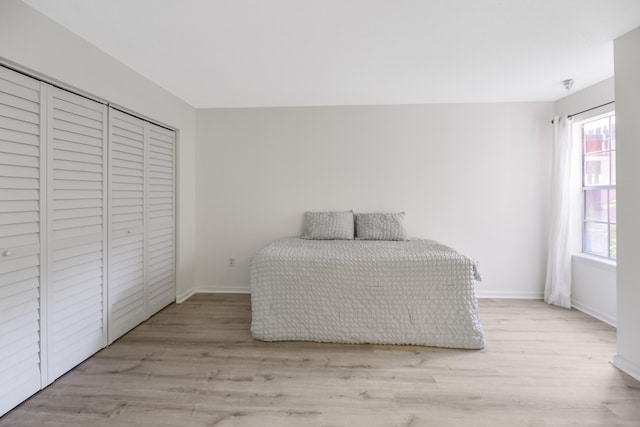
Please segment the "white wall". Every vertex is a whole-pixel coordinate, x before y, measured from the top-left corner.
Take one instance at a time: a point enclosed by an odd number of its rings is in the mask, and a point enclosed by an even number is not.
[[[582,199],[581,178],[576,178],[576,184],[573,222],[575,226],[574,235],[577,241],[572,244],[575,254],[572,259],[572,305],[576,308],[610,324],[615,326],[617,317],[616,268],[614,263],[581,254],[582,212]],[[614,83],[614,77],[601,82],[567,96],[556,102],[556,115],[570,115],[613,101],[615,96]],[[575,120],[585,119],[589,115],[598,114],[612,110],[614,106],[606,106],[597,110],[575,117]],[[575,166],[578,174],[581,169],[581,153],[577,145]]]
[[[437,239],[479,260],[484,281],[478,287],[479,294],[489,296],[541,297],[545,279],[550,151],[554,103],[459,104],[380,106],[225,109],[197,110],[197,251],[199,255],[196,276],[199,290],[248,291],[250,257],[261,247],[273,239],[301,234],[302,215],[305,210],[405,211],[410,235]],[[238,258],[236,267],[227,266],[230,255]]]
[[[618,205],[617,209],[618,229],[618,266],[617,285],[618,293],[617,354],[614,358],[614,364],[640,380],[640,281],[637,268],[640,257],[640,197],[638,197],[640,185],[640,169],[637,164],[640,157],[640,27],[614,41],[614,51],[616,80],[615,84],[618,163],[617,182]]]
[[[178,149],[177,153],[178,183],[177,209],[178,213],[177,272],[177,294],[188,294],[193,288],[194,279],[195,219],[194,165],[195,147],[195,109],[43,15],[18,0],[1,0],[0,5],[0,63],[16,66],[35,75],[96,96],[134,112],[175,128],[178,132]]]
[[[612,262],[604,262],[590,258],[592,257],[576,255],[572,257],[572,293],[571,298],[572,306],[586,313],[611,325],[615,326],[617,322],[617,301],[616,278],[616,265]]]

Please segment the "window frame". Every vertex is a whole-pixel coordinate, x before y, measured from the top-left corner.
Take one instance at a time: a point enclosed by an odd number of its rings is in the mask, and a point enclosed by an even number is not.
[[[611,190],[616,191],[616,173],[617,169],[616,160],[617,146],[615,143],[615,109],[610,111],[580,121],[579,125],[580,129],[581,187],[581,203],[582,207],[581,230],[581,252],[588,255],[615,262],[617,258],[617,244],[612,245],[612,235],[617,234],[617,220],[611,221]],[[608,168],[609,180],[609,184],[590,184],[586,182],[586,174],[587,155],[600,154],[603,153],[608,154],[609,163]],[[608,119],[609,136],[608,141],[608,148],[605,150],[587,152],[586,144],[587,144],[585,129],[589,124],[604,119]],[[606,191],[607,199],[606,220],[588,219],[588,202],[587,191]],[[600,224],[606,226],[607,242],[607,255],[591,251],[586,246],[588,239],[588,232],[587,227],[591,224]],[[612,225],[616,229],[612,234]],[[616,193],[615,201],[617,201],[617,191]]]

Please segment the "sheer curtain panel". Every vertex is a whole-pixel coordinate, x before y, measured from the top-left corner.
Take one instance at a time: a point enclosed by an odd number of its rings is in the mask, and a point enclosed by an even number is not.
[[[567,308],[571,308],[571,260],[570,239],[571,229],[570,225],[571,213],[571,195],[573,144],[571,133],[572,127],[572,120],[566,116],[560,117],[556,116],[554,120],[554,129],[551,200],[547,271],[544,296],[545,302]]]

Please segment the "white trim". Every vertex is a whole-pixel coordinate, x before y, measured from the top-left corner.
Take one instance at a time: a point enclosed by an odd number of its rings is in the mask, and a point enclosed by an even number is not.
[[[113,174],[112,169],[112,151],[113,115],[113,110],[108,107],[106,120],[107,126],[107,137],[108,141],[107,148],[107,167],[103,174],[103,180],[106,184],[104,190],[107,194],[107,202],[104,207],[107,211],[107,221],[105,225],[107,230],[107,238],[105,246],[107,261],[105,268],[106,276],[105,284],[106,290],[105,295],[107,308],[105,313],[107,325],[107,345],[111,344],[114,340],[112,336],[115,332],[113,325],[113,297],[111,293],[109,278],[111,277],[112,268],[111,263],[113,248],[113,244],[112,231],[113,227],[112,210],[112,187],[111,183]]]
[[[215,288],[209,287],[197,287],[196,293],[219,293],[224,294],[229,293],[250,294],[250,286],[243,287],[225,286],[220,286]]]
[[[106,99],[86,91],[75,86],[71,85],[27,67],[24,66],[4,57],[0,56],[0,65],[15,72],[49,85],[99,103],[104,104],[119,111],[136,117],[140,119],[170,130],[177,131],[177,128],[130,109]]]
[[[176,304],[180,304],[184,302],[192,296],[197,293],[197,289],[190,289],[176,296]]]
[[[597,256],[585,253],[576,253],[571,255],[574,261],[590,266],[597,267],[607,271],[611,271],[615,272],[617,269],[617,265],[616,261],[608,258],[602,257]]]
[[[234,287],[226,286],[213,288],[209,287],[200,287],[188,291],[178,296],[176,303],[181,303],[197,293],[222,294],[229,293],[250,294],[250,287]],[[478,299],[528,299],[543,300],[543,293],[529,292],[515,292],[493,291],[483,291],[475,293]],[[611,326],[616,327],[616,320],[605,314],[589,306],[574,301],[572,307]]]
[[[638,366],[617,354],[613,358],[612,365],[623,372],[640,381],[640,366]]]
[[[41,199],[46,198],[46,212],[41,208],[40,212],[45,215],[46,219],[46,251],[45,255],[46,259],[45,293],[46,303],[43,305],[47,312],[45,325],[47,325],[46,340],[46,357],[41,357],[41,368],[46,373],[45,384],[49,385],[58,378],[53,375],[54,368],[52,351],[53,347],[52,343],[54,335],[52,331],[53,317],[49,314],[53,311],[54,291],[53,286],[51,286],[50,279],[54,270],[53,256],[54,252],[53,243],[54,226],[53,211],[54,201],[53,178],[54,148],[54,94],[56,90],[54,87],[45,83],[46,102],[47,138],[45,145],[46,150],[41,153],[41,158],[44,159],[46,166],[46,193],[42,193]]]
[[[12,61],[11,60],[0,56],[0,65],[12,70],[18,73],[42,82],[51,86],[57,87],[63,90],[69,91],[86,98],[104,104],[109,102],[100,97],[85,91],[77,87],[65,83],[52,77],[48,76],[37,71]]]
[[[184,302],[189,297],[197,293],[229,293],[250,294],[250,286],[244,286],[240,287],[236,286],[218,286],[214,287],[210,286],[197,286],[196,288],[185,292],[179,295],[177,299],[178,303]],[[543,293],[541,292],[500,291],[476,291],[477,298],[513,299],[543,299]]]
[[[109,250],[108,246],[109,236],[109,231],[108,227],[109,223],[110,208],[109,203],[109,191],[110,187],[109,172],[110,159],[109,158],[109,133],[110,129],[109,125],[110,121],[108,106],[103,104],[102,114],[103,120],[103,169],[102,173],[103,193],[103,217],[102,250],[103,259],[102,272],[103,276],[102,281],[102,324],[103,337],[102,348],[106,348],[109,343],[108,338],[108,324],[109,302],[108,288],[109,278]]]
[[[510,291],[480,291],[476,290],[476,294],[477,298],[484,298],[507,299],[543,299],[544,296],[544,292]]]
[[[176,301],[179,304],[184,302],[192,296],[196,294],[230,294],[234,293],[239,294],[250,294],[250,287],[244,287],[240,288],[227,286],[227,287],[212,288],[210,287],[200,287],[188,290],[184,292],[177,296]]]
[[[144,320],[151,318],[150,307],[150,293],[149,272],[148,267],[150,255],[148,242],[149,238],[149,200],[150,196],[149,191],[149,175],[150,129],[150,125],[148,121],[144,121],[143,124],[143,197],[143,237],[142,241],[143,259],[143,294],[144,316]]]
[[[510,299],[543,299],[543,292],[498,291],[476,291],[476,297],[481,298]],[[250,286],[244,286],[240,287],[236,286],[218,286],[214,287],[208,286],[198,286],[193,290],[191,290],[182,294],[178,299],[183,302],[182,296],[187,294],[187,298],[196,293],[231,293],[250,294]]]
[[[581,214],[579,222],[580,232],[580,254],[588,257],[592,255],[584,251],[585,239],[585,224],[589,222],[594,222],[586,219],[585,207],[586,203],[585,198],[586,191],[591,190],[616,190],[616,184],[611,182],[606,185],[587,185],[584,181],[585,172],[584,168],[586,152],[584,152],[585,140],[584,127],[588,124],[606,118],[609,120],[609,127],[611,124],[611,118],[615,118],[615,103],[612,102],[577,115],[578,119],[574,119],[574,141],[579,143],[580,149],[580,187],[581,197],[580,195]],[[611,156],[609,156],[610,160],[609,164],[610,168],[609,174],[610,178],[613,172]],[[606,220],[607,227],[616,222],[612,222],[608,212],[607,222]],[[613,148],[609,144],[608,154],[614,153],[618,150]],[[603,256],[593,255],[593,258],[602,258],[602,260],[610,260],[610,258]],[[607,236],[610,244],[611,233],[608,227]],[[609,253],[611,248],[609,246]]]
[[[602,312],[587,304],[584,304],[578,301],[572,300],[572,308],[574,308],[611,326],[615,328],[616,326],[616,318],[606,314]]]
[[[178,190],[180,186],[182,178],[180,176],[180,151],[177,146],[180,139],[178,130],[175,130],[174,137],[174,184],[173,190],[174,234],[174,287],[176,299],[176,303],[180,303],[185,300],[180,298],[184,295],[194,291],[189,289],[178,295],[179,284],[179,279],[185,275],[182,270],[182,254],[179,249],[182,238],[182,230],[179,226],[182,213],[183,206],[179,204],[180,196]],[[193,278],[189,284],[190,286],[193,285]]]
[[[173,162],[172,169],[173,174],[172,179],[172,209],[173,231],[173,289],[174,301],[177,302],[178,264],[178,235],[177,206],[176,206],[178,186],[177,185],[177,148],[178,138],[177,131],[173,130],[172,161]]]
[[[39,201],[40,227],[39,231],[40,245],[40,256],[39,265],[40,269],[39,288],[40,332],[39,352],[40,356],[40,389],[44,388],[50,383],[48,377],[48,365],[49,305],[49,265],[49,217],[48,212],[49,206],[49,183],[50,175],[48,169],[49,165],[48,158],[48,140],[50,133],[49,104],[49,85],[41,81],[40,86],[40,168],[39,172],[40,192]]]

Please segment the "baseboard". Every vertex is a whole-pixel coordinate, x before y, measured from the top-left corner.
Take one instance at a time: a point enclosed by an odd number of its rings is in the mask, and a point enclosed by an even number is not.
[[[523,292],[515,291],[517,292],[499,291],[476,291],[476,296],[479,298],[513,299],[543,299],[543,293],[533,292]],[[218,286],[214,287],[208,286],[198,286],[196,289],[187,294],[185,298],[182,298],[182,295],[178,297],[178,302],[182,302],[195,293],[236,293],[247,294],[251,292],[249,286],[238,287],[234,286]]]
[[[610,325],[611,326],[616,327],[616,323],[617,319],[614,317],[601,312],[598,310],[586,304],[584,304],[579,301],[574,300],[572,303],[572,307],[584,313],[601,321]]]
[[[640,381],[640,366],[638,366],[624,358],[616,354],[613,359],[612,364],[614,366],[625,373],[636,379]]]
[[[543,299],[543,293],[527,292],[484,291],[476,291],[477,298],[512,299]],[[179,303],[183,302],[195,293],[235,293],[246,294],[250,293],[250,287],[199,287],[195,290],[191,290],[178,296],[177,301]],[[578,310],[614,327],[616,327],[616,319],[613,318],[587,305],[574,301],[572,306]]]
[[[513,292],[507,291],[476,291],[477,298],[515,299],[543,299],[544,295],[540,292],[523,292],[517,291]],[[234,286],[218,286],[214,287],[208,286],[199,286],[194,290],[190,291],[190,293],[184,293],[184,299],[181,295],[177,298],[178,302],[182,302],[195,293],[236,293],[247,294],[251,292],[249,286],[238,287]],[[607,320],[600,319],[610,324]]]
[[[515,299],[543,299],[543,294],[534,292],[516,292],[494,291],[476,291],[476,296],[479,298]],[[198,286],[195,291],[194,291],[186,297],[190,296],[194,293],[234,293],[247,294],[251,292],[249,286],[238,287],[234,286],[218,286],[214,287],[208,286]]]
[[[202,287],[197,287],[195,293],[230,293],[249,294],[250,290],[249,286],[244,287],[226,286],[218,286],[216,287],[204,286]]]
[[[176,303],[180,304],[181,303],[185,301],[193,295],[198,292],[196,289],[190,289],[178,295],[176,295]]]
[[[482,291],[476,290],[476,297],[479,298],[509,299],[543,299],[544,294],[540,292],[532,292],[510,291]]]

